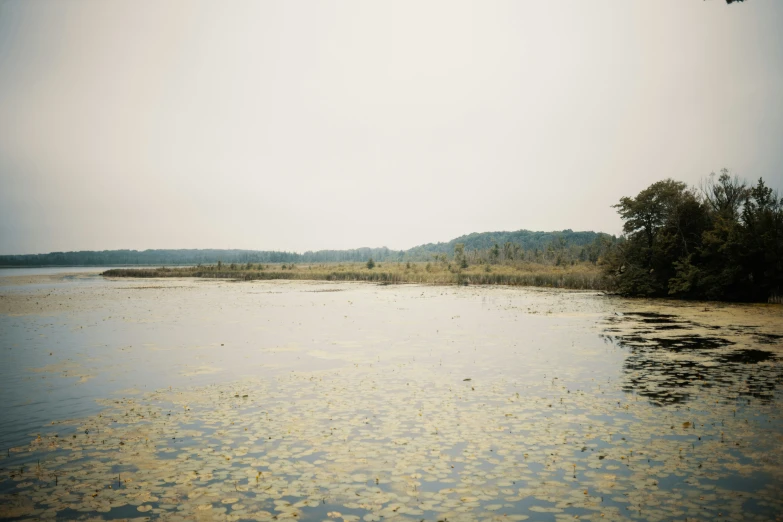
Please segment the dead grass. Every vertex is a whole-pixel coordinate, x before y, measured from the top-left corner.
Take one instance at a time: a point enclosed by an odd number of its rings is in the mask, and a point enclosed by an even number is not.
[[[215,265],[177,268],[149,268],[111,269],[102,274],[107,277],[127,277],[140,278],[173,277],[217,278],[241,280],[314,280],[337,281],[361,281],[390,284],[409,283],[448,285],[500,285],[602,290],[609,290],[610,284],[599,267],[586,263],[559,267],[550,265],[526,263],[471,266],[465,269],[458,269],[454,264],[440,263],[396,263],[382,262],[369,270],[364,263],[339,263],[304,265],[243,265],[233,268],[223,266],[219,268]]]

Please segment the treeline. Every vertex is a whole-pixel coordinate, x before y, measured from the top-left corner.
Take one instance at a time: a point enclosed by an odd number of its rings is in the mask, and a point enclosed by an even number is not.
[[[548,243],[533,242],[534,248],[524,249],[520,243],[511,241],[499,242],[492,238],[481,238],[481,242],[453,242],[453,256],[444,253],[430,254],[433,260],[444,262],[451,260],[461,269],[473,265],[512,265],[529,264],[563,266],[581,263],[600,264],[617,243],[617,238],[608,234],[589,232],[573,232],[569,230],[562,233],[545,233],[551,238]],[[513,239],[510,233],[494,233],[505,239]],[[483,246],[483,248],[469,248],[470,244]],[[593,240],[587,242],[588,238]]]
[[[434,254],[452,254],[458,244],[462,244],[466,252],[487,252],[496,248],[508,249],[513,248],[529,253],[571,249],[579,251],[583,248],[593,244],[597,241],[611,241],[613,237],[606,234],[589,231],[577,232],[568,229],[563,231],[547,232],[541,232],[522,230],[511,232],[496,232],[474,233],[456,238],[448,242],[442,243],[431,243],[415,247],[405,252],[414,260],[426,260]],[[508,253],[507,249],[504,254]]]
[[[46,254],[20,255],[10,255],[0,256],[0,266],[26,266],[30,267],[57,266],[106,266],[129,265],[189,265],[215,263],[220,260],[228,262],[243,263],[251,262],[262,263],[282,263],[298,261],[298,254],[286,252],[206,249],[207,250],[187,249],[177,250],[160,249],[143,251],[129,250],[84,251],[64,252],[54,252]]]
[[[133,250],[84,251],[70,252],[56,252],[45,254],[0,256],[0,266],[22,266],[33,267],[56,266],[125,266],[132,265],[165,266],[212,264],[219,262],[230,263],[292,263],[361,261],[373,256],[383,259],[392,257],[396,254],[387,248],[362,248],[353,250],[308,252],[302,254],[291,252],[243,250],[202,249],[185,249],[177,250],[163,249],[139,251]]]
[[[22,266],[33,267],[56,266],[120,266],[137,265],[160,266],[205,265],[220,262],[229,264],[266,263],[322,263],[365,262],[370,257],[377,261],[402,262],[431,261],[441,255],[450,255],[458,243],[464,244],[469,256],[478,263],[480,259],[497,262],[512,258],[556,262],[559,256],[561,262],[582,256],[587,259],[592,255],[595,259],[602,247],[596,241],[602,244],[613,241],[609,235],[592,232],[574,232],[570,230],[559,232],[534,232],[522,230],[515,232],[474,233],[445,243],[421,245],[405,251],[399,251],[386,248],[362,248],[347,250],[332,250],[308,251],[303,253],[247,250],[191,249],[174,250],[164,249],[139,251],[129,250],[85,251],[26,255],[0,255],[0,266]],[[494,247],[503,250],[497,257],[489,253]]]
[[[716,300],[755,301],[779,300],[783,286],[783,200],[760,179],[756,184],[750,184],[724,170],[718,175],[712,175],[697,188],[690,188],[684,183],[668,179],[653,184],[634,197],[623,197],[615,207],[624,221],[624,236],[608,254],[605,266],[616,290],[623,294],[639,296],[670,296]]]

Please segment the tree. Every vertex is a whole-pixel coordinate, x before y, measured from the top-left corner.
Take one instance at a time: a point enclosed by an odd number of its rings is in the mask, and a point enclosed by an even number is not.
[[[368,269],[372,269],[375,267],[375,263],[371,256],[367,261],[366,265]]]
[[[465,247],[464,243],[456,243],[454,249],[454,257],[456,262],[460,268],[468,268],[468,263],[467,258],[465,254]]]
[[[748,197],[744,203],[741,220],[741,262],[749,283],[750,294],[745,297],[750,300],[764,300],[772,294],[779,294],[783,288],[783,198],[778,199],[777,194],[759,178],[757,185],[750,188]]]
[[[686,191],[688,185],[669,179],[655,183],[638,194],[636,198],[622,197],[619,203],[613,206],[624,220],[623,231],[630,236],[635,236],[642,233],[646,239],[648,248],[652,248],[656,233],[662,227],[681,194]]]
[[[616,274],[619,290],[624,293],[650,295],[664,295],[670,292],[669,281],[677,275],[677,271],[686,265],[686,260],[700,244],[702,234],[708,227],[705,210],[693,191],[689,190],[686,184],[669,179],[654,183],[634,197],[624,197],[614,207],[625,221],[623,228],[627,239],[619,247],[609,268]],[[686,285],[677,284],[674,292],[682,290]]]
[[[493,263],[497,263],[500,257],[500,248],[499,246],[496,242],[491,249],[489,253],[490,261]]]
[[[783,289],[783,200],[760,179],[753,187],[723,169],[719,176],[713,175],[701,183],[700,192],[688,189],[685,184],[668,179],[653,184],[635,197],[624,197],[616,207],[623,218],[625,235],[608,254],[607,271],[614,277],[619,292],[631,295],[671,295],[677,297],[748,301],[763,301],[780,294]]]
[[[701,190],[704,200],[709,206],[711,211],[716,214],[725,219],[736,220],[740,213],[742,205],[750,193],[746,183],[740,180],[737,176],[731,177],[728,170],[724,168],[716,179],[715,173],[712,173],[709,178],[701,182]]]

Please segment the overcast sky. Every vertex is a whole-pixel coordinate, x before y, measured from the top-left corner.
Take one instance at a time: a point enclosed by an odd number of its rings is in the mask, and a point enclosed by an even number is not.
[[[297,251],[381,245],[400,249],[474,232],[505,230],[597,230],[620,234],[621,221],[610,205],[667,176],[691,183],[726,166],[749,180],[763,177],[773,188],[783,188],[783,0],[753,0],[727,5],[724,0],[611,0],[322,2],[58,0],[0,1],[0,254],[90,249],[241,248]]]

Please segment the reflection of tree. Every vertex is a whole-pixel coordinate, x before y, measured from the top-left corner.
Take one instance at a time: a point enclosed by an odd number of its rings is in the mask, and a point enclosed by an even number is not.
[[[783,368],[775,362],[777,358],[772,352],[755,349],[735,349],[727,348],[733,343],[719,338],[690,335],[663,338],[645,337],[638,335],[604,336],[609,341],[627,349],[629,353],[623,364],[623,390],[633,392],[649,399],[651,403],[662,406],[687,402],[704,394],[711,394],[716,400],[729,401],[745,398],[754,398],[768,403],[773,401],[776,389],[783,383]]]

